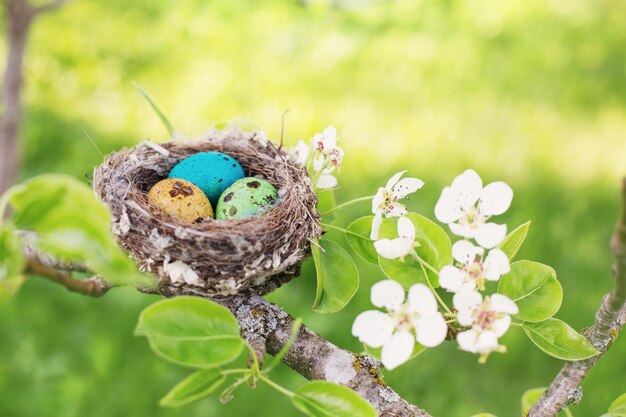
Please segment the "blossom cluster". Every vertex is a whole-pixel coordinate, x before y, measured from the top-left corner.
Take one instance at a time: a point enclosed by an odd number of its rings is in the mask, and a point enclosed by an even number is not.
[[[510,270],[509,258],[497,247],[506,237],[506,225],[488,222],[491,217],[502,214],[510,207],[513,195],[511,188],[503,182],[493,182],[484,187],[480,177],[474,170],[467,170],[455,178],[451,185],[444,188],[435,207],[435,216],[441,222],[447,224],[453,234],[462,237],[452,246],[453,264],[444,266],[438,273],[440,286],[453,294],[453,309],[449,309],[441,300],[433,286],[419,283],[409,288],[408,299],[404,301],[404,288],[392,279],[376,283],[371,290],[371,302],[377,307],[387,309],[386,313],[375,310],[367,311],[357,316],[351,332],[368,346],[382,348],[381,358],[384,365],[391,369],[407,361],[412,355],[416,341],[426,347],[438,346],[447,336],[454,337],[462,350],[480,354],[481,363],[493,352],[506,350],[497,341],[511,326],[511,315],[518,314],[518,307],[512,300],[501,294],[483,295],[488,281],[497,281]],[[403,261],[408,255],[423,263],[415,250],[418,245],[414,223],[408,218],[406,206],[399,202],[425,185],[417,178],[401,178],[406,171],[401,171],[393,176],[384,187],[380,187],[372,202],[373,222],[370,236],[380,257]],[[379,239],[379,230],[384,218],[397,217],[397,238]],[[445,313],[439,311],[438,300]],[[452,326],[455,322],[460,326],[460,330]]]
[[[308,169],[314,189],[330,189],[337,186],[337,178],[332,174],[336,171],[339,171],[340,166],[343,161],[344,153],[343,149],[336,145],[338,140],[336,129],[332,126],[329,126],[320,133],[315,134],[308,144],[301,140],[296,145],[291,151],[293,158]]]
[[[485,361],[490,353],[496,351],[503,352],[506,348],[498,343],[498,338],[505,334],[511,323],[511,315],[519,313],[517,305],[506,296],[499,294],[484,297],[481,293],[486,290],[486,281],[498,281],[500,277],[510,271],[509,259],[504,252],[496,247],[504,240],[507,230],[506,225],[488,222],[492,216],[503,214],[510,206],[514,193],[508,185],[501,181],[490,183],[484,187],[480,177],[474,170],[467,170],[454,179],[451,186],[444,188],[435,207],[435,215],[438,220],[448,225],[452,233],[466,239],[455,242],[451,251],[456,264],[444,266],[439,273],[439,280],[441,287],[454,294],[453,303],[457,313],[456,319],[460,325],[468,329],[459,333],[456,338],[461,349],[481,355],[481,361]],[[470,239],[474,240],[478,245],[471,243]]]

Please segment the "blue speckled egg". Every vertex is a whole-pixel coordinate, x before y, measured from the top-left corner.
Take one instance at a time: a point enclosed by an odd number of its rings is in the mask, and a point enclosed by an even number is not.
[[[210,200],[211,204],[215,207],[222,193],[232,184],[245,176],[243,168],[235,159],[230,156],[220,152],[203,152],[188,157],[181,161],[173,167],[169,174],[168,178],[178,178],[186,180],[192,183],[202,190]]]

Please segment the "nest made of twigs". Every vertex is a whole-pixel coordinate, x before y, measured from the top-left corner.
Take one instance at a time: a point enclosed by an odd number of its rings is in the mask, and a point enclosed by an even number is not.
[[[298,275],[302,261],[310,254],[310,240],[321,236],[320,219],[316,208],[317,198],[311,187],[306,171],[283,150],[278,148],[261,133],[246,133],[236,129],[227,131],[212,131],[202,138],[190,141],[174,141],[159,145],[145,142],[131,149],[124,149],[110,154],[94,172],[93,187],[99,197],[112,212],[112,229],[119,243],[135,260],[142,270],[159,275],[159,287],[164,293],[182,293],[191,289],[208,294],[231,295],[252,287],[260,295],[269,292]],[[166,215],[148,203],[146,194],[154,184],[166,177],[173,166],[193,153],[217,151],[230,155],[240,163],[247,175],[265,179],[278,188],[279,200],[267,213],[255,218],[219,221],[208,219],[199,224],[190,224]],[[172,282],[165,266],[176,261],[185,262],[200,278],[197,283]]]

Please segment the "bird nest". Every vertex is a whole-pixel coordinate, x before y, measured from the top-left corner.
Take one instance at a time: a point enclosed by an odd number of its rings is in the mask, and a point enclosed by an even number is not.
[[[299,274],[301,262],[310,255],[310,240],[321,236],[320,219],[316,206],[317,199],[305,169],[284,151],[258,133],[246,133],[239,130],[211,131],[203,138],[191,141],[173,141],[161,145],[145,142],[131,149],[124,149],[110,154],[94,173],[93,188],[112,213],[112,229],[120,246],[133,257],[143,271],[152,272],[159,276],[159,290],[170,295],[192,291],[210,295],[231,295],[251,288],[259,294],[268,293]],[[219,151],[234,157],[244,169],[246,175],[265,179],[277,188],[279,196],[277,203],[266,213],[256,218],[217,221],[209,218],[198,224],[190,224],[166,215],[148,203],[147,193],[154,184],[166,177],[175,164],[193,154],[207,151]],[[171,279],[167,266],[179,260],[192,269],[193,280]]]

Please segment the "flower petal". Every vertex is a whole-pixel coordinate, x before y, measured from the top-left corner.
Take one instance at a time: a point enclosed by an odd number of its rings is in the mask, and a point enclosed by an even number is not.
[[[450,265],[445,265],[441,270],[439,274],[439,283],[441,287],[451,292],[457,292],[462,286],[464,282],[465,278],[465,274],[459,269],[455,267]]]
[[[394,320],[386,314],[375,310],[370,310],[362,313],[357,316],[352,327],[352,334],[362,342],[369,346],[376,348],[380,347],[391,338],[394,328]]]
[[[334,126],[330,125],[322,131],[325,138],[330,139],[336,139],[336,129]]]
[[[422,180],[415,178],[404,178],[399,181],[393,188],[392,194],[398,198],[405,198],[405,197],[421,188],[425,184]]]
[[[480,227],[476,230],[475,237],[476,242],[481,246],[487,249],[491,249],[500,243],[505,238],[507,229],[506,225],[500,225],[493,223],[488,223],[478,226]]]
[[[476,318],[474,315],[473,310],[469,309],[464,309],[466,310],[459,310],[457,313],[457,320],[461,325],[465,327],[469,327],[473,325],[476,320]]]
[[[476,235],[477,229],[469,226],[464,226],[457,223],[449,223],[448,225],[452,233],[458,236],[460,236],[469,239],[474,238]]]
[[[482,256],[484,252],[484,249],[478,246],[473,245],[472,243],[466,240],[461,240],[454,243],[452,247],[452,254],[455,260],[463,264],[467,265],[473,263],[477,255]]]
[[[382,187],[380,188],[379,188],[376,194],[372,200],[372,213],[376,213],[381,210],[384,206],[385,200],[385,191]]]
[[[318,172],[324,169],[324,165],[325,166],[327,161],[326,160],[323,156],[315,156],[313,160],[313,169],[317,172]]]
[[[300,164],[304,165],[308,156],[310,150],[310,146],[300,139],[297,144],[291,149],[290,153]]]
[[[393,239],[382,239],[374,242],[374,246],[378,254],[383,257],[389,259],[395,259],[402,258],[408,255],[412,250],[414,241],[412,239],[400,238]]]
[[[383,346],[381,354],[381,360],[383,364],[387,369],[391,370],[404,363],[411,358],[415,343],[415,338],[409,333],[405,331],[401,331],[394,334]]]
[[[377,307],[384,307],[390,310],[398,309],[404,301],[405,296],[405,292],[402,286],[397,282],[389,279],[387,280],[379,281],[372,286],[371,291],[371,303]]]
[[[398,220],[397,227],[398,236],[402,238],[411,239],[409,240],[413,241],[415,237],[415,227],[412,221],[402,215]]]
[[[396,202],[388,206],[387,212],[387,216],[390,217],[398,217],[407,214],[407,211],[404,205],[400,203]]]
[[[408,303],[413,310],[417,312],[421,316],[429,316],[437,312],[437,302],[431,290],[425,284],[418,283],[410,287],[408,297]]]
[[[391,177],[388,181],[385,187],[386,190],[390,193],[392,192],[393,188],[407,170],[403,170],[403,171],[398,172]]]
[[[379,230],[383,220],[382,216],[383,212],[381,208],[380,210],[376,211],[375,214],[372,224],[372,229],[370,235],[370,239],[373,240],[377,240],[379,235]]]
[[[499,249],[492,249],[488,254],[484,262],[484,270],[483,275],[486,279],[490,280],[495,281],[499,280],[501,276],[509,272],[510,272],[510,266],[509,259],[503,251]]]
[[[453,303],[458,312],[457,315],[457,319],[462,326],[469,326],[473,324],[475,319],[473,314],[474,310],[482,303],[482,295],[476,291],[463,291],[455,294],[453,298]]]
[[[491,331],[484,331],[479,334],[477,341],[476,346],[478,353],[489,353],[493,351],[498,349],[499,344],[498,343],[498,339],[495,333]]]
[[[330,153],[335,149],[337,140],[336,135],[336,131],[334,127],[330,126],[323,130],[321,138],[323,145],[323,151],[326,155]]]
[[[518,314],[519,310],[517,304],[508,297],[504,295],[500,294],[493,294],[490,299],[491,301],[491,307],[495,312],[507,314],[511,314],[513,315]]]
[[[456,195],[450,187],[444,187],[435,207],[435,215],[438,220],[443,223],[450,223],[459,219],[462,215],[461,207],[457,201]]]
[[[502,336],[506,333],[510,326],[511,322],[511,317],[507,315],[506,315],[501,318],[497,320],[495,320],[492,324],[492,328],[498,338]]]
[[[417,340],[421,345],[432,348],[439,345],[445,340],[448,330],[448,328],[443,317],[440,313],[437,313],[432,315],[422,317],[416,320],[414,324],[416,329],[416,336]]]
[[[473,169],[468,169],[454,179],[451,187],[456,195],[457,203],[459,206],[463,208],[474,205],[480,197],[483,189],[482,186],[482,181],[479,175]]]
[[[505,212],[510,207],[513,196],[513,192],[510,186],[503,182],[499,181],[488,184],[482,191],[478,208],[479,207],[481,214],[488,216],[499,215]]]
[[[456,339],[461,349],[473,353],[477,353],[477,342],[478,336],[476,332],[472,330],[468,330],[460,333],[457,335]]]
[[[321,189],[328,189],[336,187],[338,183],[337,178],[332,175],[321,175],[318,180],[316,186],[316,188]]]

